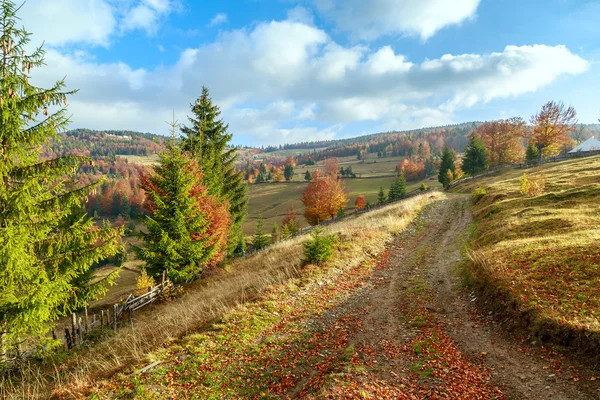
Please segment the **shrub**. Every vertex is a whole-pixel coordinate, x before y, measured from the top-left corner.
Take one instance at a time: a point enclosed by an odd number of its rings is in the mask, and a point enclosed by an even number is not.
[[[520,190],[521,194],[527,195],[530,197],[534,197],[544,193],[546,186],[546,179],[544,174],[538,174],[534,176],[530,176],[525,172],[520,180]]]
[[[479,186],[474,190],[473,195],[473,202],[476,203],[484,196],[488,193],[487,192],[486,189],[480,186]]]
[[[156,282],[155,281],[152,277],[148,275],[145,268],[141,270],[141,275],[137,277],[136,284],[136,289],[135,294],[138,296],[143,294],[147,292],[148,288],[156,286]]]
[[[428,189],[426,184],[423,181],[420,186],[420,190],[422,191],[426,191]]]
[[[316,228],[312,233],[312,238],[307,240],[304,245],[304,254],[305,256],[304,263],[307,264],[311,263],[316,264],[320,264],[329,260],[330,260],[333,254],[333,245],[337,242],[337,238],[334,234],[324,235],[322,229]]]

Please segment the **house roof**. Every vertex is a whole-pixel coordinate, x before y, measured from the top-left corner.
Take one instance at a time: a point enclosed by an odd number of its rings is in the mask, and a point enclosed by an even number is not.
[[[584,152],[600,150],[600,140],[598,140],[593,137],[592,137],[587,140],[579,145],[569,152],[570,153]]]

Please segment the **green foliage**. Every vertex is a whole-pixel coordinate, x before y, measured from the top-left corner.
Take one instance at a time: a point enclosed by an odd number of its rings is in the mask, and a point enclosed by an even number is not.
[[[455,163],[455,155],[453,151],[449,147],[445,146],[443,150],[442,156],[442,160],[438,176],[438,180],[443,186],[445,189],[452,182],[453,176],[456,170]]]
[[[294,169],[292,165],[288,164],[286,164],[284,170],[284,176],[286,180],[286,181],[290,181],[292,178],[294,174]]]
[[[428,187],[427,186],[424,182],[422,182],[419,189],[422,191],[427,191]]]
[[[402,171],[398,175],[396,180],[390,187],[388,198],[389,201],[393,201],[401,199],[405,197],[407,193],[406,180]]]
[[[540,154],[538,149],[532,142],[528,143],[525,156],[525,160],[527,164],[534,164],[538,162],[539,162]]]
[[[307,264],[309,263],[318,264],[328,261],[333,257],[333,245],[337,242],[337,238],[334,234],[324,235],[321,228],[315,228],[311,234],[311,238],[306,241],[304,245],[304,257],[305,255],[304,263]]]
[[[312,180],[312,176],[309,170],[307,170],[304,177],[305,181],[310,182]]]
[[[43,146],[58,138],[58,132],[64,131],[68,123],[66,104],[68,95],[75,93],[64,90],[65,84],[61,79],[48,89],[30,85],[30,70],[44,66],[44,50],[36,48],[29,54],[29,34],[21,26],[16,13],[18,9],[14,2],[7,0],[0,3],[2,24],[0,42],[3,51],[0,55],[0,286],[0,366],[6,361],[7,353],[20,343],[30,344],[48,331],[51,323],[59,317],[85,305],[105,289],[105,284],[115,276],[91,285],[92,274],[90,268],[96,263],[119,252],[122,229],[108,226],[95,227],[93,220],[85,214],[83,207],[89,193],[98,183],[82,187],[72,179],[82,163],[90,162],[85,157],[66,156],[42,161],[40,155]]]
[[[243,182],[244,175],[234,167],[237,160],[236,148],[226,146],[233,136],[228,131],[228,126],[219,117],[221,112],[218,106],[213,103],[207,88],[203,86],[201,95],[191,107],[192,115],[189,119],[190,126],[185,126],[180,130],[183,134],[182,143],[182,148],[197,159],[204,175],[204,183],[208,188],[209,194],[223,200],[228,200],[232,219],[229,237],[230,249],[230,254],[239,243],[239,239],[242,234],[242,224],[246,217],[248,200],[247,187]],[[261,181],[257,178],[257,182],[264,181],[264,174]]]
[[[436,168],[433,156],[430,156],[425,162],[424,170],[426,177],[434,176],[437,172],[437,168]]]
[[[152,175],[144,177],[142,186],[146,192],[147,201],[151,209],[151,215],[146,216],[143,221],[146,227],[146,232],[142,231],[137,234],[144,242],[144,247],[134,247],[137,257],[145,262],[147,271],[153,276],[159,276],[164,269],[168,270],[169,278],[177,283],[185,282],[197,277],[219,252],[219,243],[213,242],[211,235],[205,234],[210,227],[210,221],[198,205],[200,197],[208,197],[207,190],[202,181],[202,176],[195,162],[172,143],[168,143],[165,151],[160,155],[159,162],[155,167]]]
[[[264,248],[268,246],[271,242],[269,235],[266,234],[264,230],[264,222],[262,216],[263,215],[259,215],[256,226],[255,232],[253,238],[252,245],[255,250],[259,250]]]
[[[336,217],[337,218],[341,218],[345,216],[345,211],[344,207],[340,207],[337,212]]]
[[[277,224],[275,224],[272,229],[271,236],[271,240],[273,244],[277,243],[279,240],[279,230]]]
[[[480,186],[477,186],[473,192],[473,202],[476,203],[484,196],[488,193],[487,192],[486,189]]]
[[[377,200],[377,204],[382,204],[386,202],[386,197],[384,191],[383,186],[380,186],[380,191],[379,189]]]
[[[484,143],[477,135],[473,134],[470,138],[469,143],[465,149],[462,164],[462,170],[469,175],[474,176],[479,173],[481,173],[489,169],[489,157]]]

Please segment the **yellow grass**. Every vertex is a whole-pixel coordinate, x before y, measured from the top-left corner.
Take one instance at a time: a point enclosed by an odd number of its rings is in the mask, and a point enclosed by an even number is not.
[[[4,398],[42,398],[57,390],[67,396],[75,398],[97,379],[107,377],[136,365],[142,365],[153,360],[152,353],[176,339],[198,331],[210,321],[222,315],[233,307],[260,295],[272,285],[282,283],[296,277],[301,273],[302,245],[307,237],[298,237],[274,246],[248,258],[235,261],[225,270],[218,270],[189,287],[184,295],[176,300],[158,305],[137,315],[135,325],[122,328],[117,335],[110,335],[91,348],[80,350],[71,354],[63,361],[56,360],[46,365],[34,363],[25,368],[19,382],[13,385],[5,381],[0,383],[0,395]],[[336,258],[327,266],[334,271],[338,267],[358,264],[383,250],[386,242],[396,233],[402,231],[414,218],[422,206],[433,198],[443,198],[441,193],[428,193],[344,221],[327,227],[326,231],[340,235],[343,250],[336,253]]]

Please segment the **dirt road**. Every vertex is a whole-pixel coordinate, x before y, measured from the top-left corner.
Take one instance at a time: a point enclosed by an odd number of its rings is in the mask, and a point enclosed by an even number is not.
[[[587,399],[600,398],[599,386],[594,382],[578,380],[576,371],[571,370],[559,355],[548,350],[524,345],[518,338],[513,338],[496,324],[492,316],[484,316],[475,308],[476,298],[462,295],[456,270],[472,223],[469,198],[455,195],[426,209],[409,228],[392,242],[385,257],[371,278],[370,285],[332,313],[336,316],[353,316],[363,319],[352,338],[346,356],[352,366],[352,357],[361,368],[346,367],[332,383],[315,397],[371,397],[374,393],[383,398],[514,399]],[[336,324],[330,320],[325,325]]]

